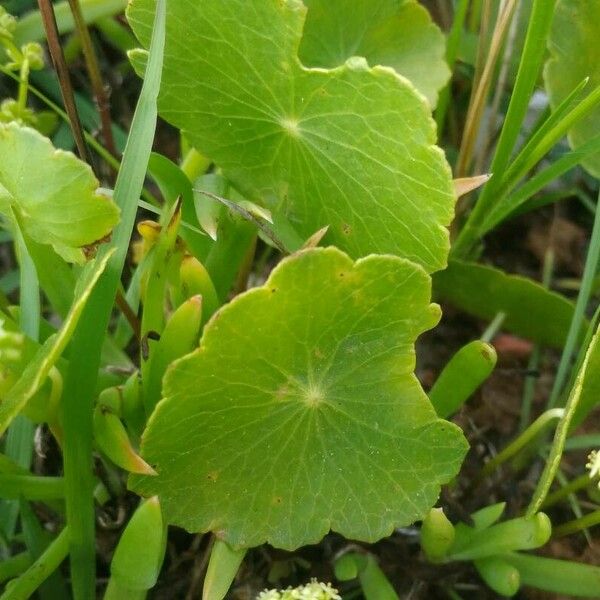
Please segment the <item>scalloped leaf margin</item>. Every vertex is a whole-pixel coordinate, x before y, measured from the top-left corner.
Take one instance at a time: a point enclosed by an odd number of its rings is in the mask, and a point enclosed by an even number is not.
[[[349,538],[372,542],[424,516],[438,498],[440,486],[456,475],[468,446],[459,427],[438,418],[414,373],[416,337],[439,322],[439,307],[430,303],[430,277],[414,263],[392,256],[370,256],[355,263],[337,247],[307,249],[282,261],[262,287],[243,293],[213,316],[206,328],[199,349],[173,364],[165,377],[164,400],[159,403],[143,436],[142,455],[159,472],[157,477],[132,477],[131,489],[145,496],[159,495],[167,521],[192,531],[212,531],[235,547],[251,547],[267,542],[287,550],[318,541],[331,529]]]
[[[306,10],[299,0],[248,2],[244,0],[180,0],[168,4],[167,39],[159,109],[165,119],[182,130],[194,146],[217,164],[229,180],[250,200],[267,206],[274,213],[281,212],[305,239],[324,226],[330,226],[326,239],[356,258],[373,253],[389,253],[409,258],[431,272],[445,267],[449,246],[447,226],[452,219],[455,199],[450,169],[436,141],[436,130],[426,101],[413,85],[389,67],[369,67],[364,59],[355,58],[332,70],[304,68],[297,57]],[[133,0],[127,18],[144,46],[148,44],[154,0]]]

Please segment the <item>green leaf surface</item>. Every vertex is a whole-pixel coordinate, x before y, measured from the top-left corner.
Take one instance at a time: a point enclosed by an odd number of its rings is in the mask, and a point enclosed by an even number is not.
[[[551,523],[549,517],[544,513],[540,512],[530,518],[516,518],[496,524],[484,529],[475,529],[460,522],[455,528],[455,535],[454,544],[450,549],[448,555],[451,560],[470,560],[495,556],[504,552],[532,549],[542,546],[547,542],[551,534]]]
[[[389,67],[369,67],[364,59],[354,58],[334,70],[304,68],[297,56],[306,9],[298,0],[251,2],[240,0],[181,1],[169,3],[164,70],[159,108],[166,120],[184,131],[186,137],[204,155],[211,158],[247,199],[266,206],[274,212],[282,210],[303,239],[329,224],[326,242],[335,244],[355,258],[372,253],[400,254],[432,271],[444,267],[448,252],[448,225],[452,218],[454,198],[450,169],[440,149],[435,146],[436,134],[427,103],[413,86]],[[147,46],[154,0],[134,0],[129,9],[129,21],[143,44]]]
[[[600,85],[600,3],[596,0],[559,0],[556,7],[548,44],[551,55],[545,66],[544,75],[545,82],[552,106],[556,107],[586,77],[591,78],[586,89],[593,90]],[[600,107],[597,107],[587,116],[579,121],[569,133],[569,140],[572,148],[577,149],[600,132]],[[583,161],[582,165],[594,176],[600,177],[600,151]]]
[[[598,598],[600,587],[600,567],[576,562],[546,558],[520,553],[512,553],[502,557],[519,570],[522,584],[544,590],[559,595],[569,597],[577,597]]]
[[[518,275],[510,275],[492,267],[456,260],[452,260],[445,271],[437,273],[434,278],[434,294],[439,298],[474,316],[484,319],[492,319],[500,312],[504,312],[506,316],[502,328],[552,347],[563,348],[574,311],[574,305],[564,297],[548,290],[534,281]]]
[[[426,96],[432,108],[436,106],[438,91],[448,82],[450,71],[445,60],[446,47],[444,35],[432,20],[426,8],[412,0],[354,0],[351,4],[346,0],[303,0],[308,11],[299,52],[299,56],[303,64],[310,67],[334,68],[340,65],[353,56],[364,56],[370,65],[382,65],[391,67],[412,82],[418,90]]]
[[[132,488],[143,495],[159,495],[167,521],[194,531],[213,531],[234,547],[253,547],[266,541],[287,550],[318,541],[331,529],[353,539],[374,541],[422,517],[438,498],[440,485],[455,476],[467,447],[459,428],[438,418],[414,375],[414,343],[418,335],[438,323],[439,307],[430,304],[430,281],[421,268],[403,259],[389,256],[370,256],[355,263],[336,248],[304,250],[280,263],[263,287],[246,292],[215,314],[205,329],[199,350],[176,362],[166,374],[163,391],[166,398],[158,406],[143,437],[142,455],[159,473],[154,479],[132,477]]]
[[[0,126],[0,212],[23,230],[26,236],[41,244],[51,245],[67,261],[80,263],[85,261],[84,247],[94,245],[110,234],[119,217],[119,210],[109,199],[97,193],[98,183],[90,168],[70,153],[55,149],[49,140],[34,130],[12,123]]]
[[[104,270],[112,252],[108,252],[101,258],[87,264],[75,289],[75,300],[59,332],[49,337],[36,353],[17,382],[0,401],[0,435],[4,432],[14,417],[26,406],[28,402],[43,384],[51,369],[60,357],[71,337],[89,297],[98,279]]]

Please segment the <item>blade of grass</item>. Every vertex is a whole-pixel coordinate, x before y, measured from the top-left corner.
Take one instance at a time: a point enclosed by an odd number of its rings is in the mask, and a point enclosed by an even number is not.
[[[547,36],[551,25],[556,0],[534,0],[524,45],[513,91],[491,167],[490,172],[500,174],[505,172],[524,120],[545,52]],[[485,214],[496,199],[495,191],[500,182],[500,177],[490,178],[453,246],[452,252],[455,257],[468,257],[478,240],[477,228],[473,226],[473,221],[480,218],[479,213]]]
[[[562,116],[556,124],[548,128],[544,124],[518,155],[505,173],[501,183],[496,192],[500,196],[512,190],[517,183],[540,161],[559,140],[565,136],[570,129],[600,103],[600,86],[598,86],[571,110]]]
[[[593,138],[577,149],[566,153],[549,166],[535,175],[523,185],[514,193],[506,197],[491,210],[485,217],[479,229],[480,236],[490,231],[503,221],[509,217],[531,197],[553,181],[558,179],[568,171],[579,164],[589,156],[600,151],[600,135]]]
[[[139,195],[142,189],[155,131],[157,115],[157,100],[160,83],[165,35],[165,0],[158,0],[148,64],[141,93],[135,113],[115,188],[114,199],[121,209],[121,221],[115,229],[112,244],[116,249],[86,308],[73,339],[63,398],[65,491],[68,523],[71,528],[70,544],[72,588],[75,600],[89,600],[94,597],[95,548],[92,461],[92,415],[95,387],[103,338],[107,328],[134,224]]]
[[[537,372],[542,353],[542,348],[540,344],[536,343],[531,354],[527,367],[528,374],[525,379],[524,383],[521,407],[521,415],[519,423],[519,432],[522,433],[528,426],[530,422],[532,405],[537,383]],[[554,271],[554,252],[551,241],[545,253],[542,274],[542,284],[546,289],[550,289]]]
[[[514,440],[493,458],[486,463],[477,476],[477,480],[480,481],[487,477],[497,468],[502,464],[514,456],[529,444],[534,441],[541,432],[556,419],[560,419],[564,417],[564,409],[552,409],[543,413]]]
[[[567,499],[568,503],[575,517],[579,519],[583,517],[583,512],[581,508],[580,502],[575,494],[568,494]],[[569,482],[560,468],[557,472],[556,477],[560,485],[565,485]],[[586,527],[582,531],[585,537],[588,544],[592,545],[592,539],[589,531]]]
[[[19,229],[17,227],[14,232],[14,238],[17,248],[19,260],[20,286],[20,327],[24,334],[36,342],[39,338],[40,314],[41,310],[40,299],[39,282],[35,266]],[[5,451],[7,455],[20,465],[28,470],[32,461],[35,426],[26,416],[19,415],[8,432]],[[19,505],[17,501],[3,502],[0,506],[0,525],[7,536],[11,538],[15,530],[19,512]]]
[[[454,69],[463,32],[466,14],[469,4],[469,0],[459,0],[454,13],[454,18],[450,32],[447,39],[446,52],[446,61],[451,71]],[[438,132],[438,138],[442,137],[447,112],[450,100],[451,90],[451,80],[439,94],[438,102],[435,116]]]
[[[560,489],[547,496],[542,505],[543,509],[549,508],[562,500],[575,493],[591,486],[593,482],[590,478],[588,473],[586,473],[569,482],[564,484]]]
[[[37,516],[29,503],[21,498],[20,503],[20,509],[22,530],[27,549],[32,560],[36,560],[42,556],[52,541],[50,535],[42,527]],[[37,588],[37,595],[40,600],[54,600],[57,598],[66,598],[68,594],[66,583],[61,574],[56,570]]]
[[[31,558],[28,552],[23,552],[3,560],[0,563],[0,583],[19,576],[31,566]]]
[[[69,548],[69,530],[66,526],[52,543],[48,547],[44,553],[19,577],[10,584],[0,598],[0,600],[23,600],[30,597],[39,587],[60,565],[67,556]]]
[[[467,175],[481,120],[485,106],[485,102],[491,85],[496,64],[507,32],[510,25],[516,3],[515,0],[507,0],[497,20],[489,50],[486,54],[486,59],[481,77],[477,85],[473,90],[469,105],[460,149],[455,171],[455,177],[463,177]]]
[[[600,259],[600,209],[596,211],[590,244],[587,255],[580,289],[577,299],[573,316],[551,393],[546,407],[551,408],[557,405],[570,369],[571,363],[581,332],[587,306],[591,296],[594,280]]]
[[[0,497],[17,499],[21,497],[30,500],[41,501],[45,500],[62,498],[64,495],[64,482],[62,478],[58,477],[46,477],[30,475],[8,474],[0,474]]]
[[[564,413],[557,426],[551,448],[543,471],[526,512],[526,516],[530,517],[537,513],[546,498],[559,467],[570,426],[581,396],[589,364],[600,338],[600,332],[596,332],[590,344],[569,395],[565,408]]]

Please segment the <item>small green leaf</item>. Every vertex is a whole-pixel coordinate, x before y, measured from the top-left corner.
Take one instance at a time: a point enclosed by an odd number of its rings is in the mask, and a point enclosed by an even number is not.
[[[509,563],[518,569],[522,584],[550,592],[561,596],[574,597],[598,598],[600,587],[600,567],[581,563],[540,557],[518,553],[514,553],[502,557]]]
[[[203,587],[202,600],[223,600],[226,596],[235,578],[246,553],[246,549],[236,550],[233,549],[221,540],[216,539],[212,548]]]
[[[454,527],[444,513],[442,508],[432,508],[423,521],[421,529],[421,546],[428,559],[432,561],[437,561],[443,559],[452,545],[454,540],[455,534]]]
[[[168,9],[166,50],[159,106],[163,118],[183,130],[192,145],[216,163],[246,199],[266,206],[274,214],[281,209],[304,240],[328,224],[327,242],[335,244],[355,258],[376,252],[402,255],[433,271],[444,267],[449,249],[447,226],[453,217],[454,193],[450,170],[441,150],[435,146],[436,132],[426,101],[411,84],[388,67],[369,67],[364,59],[355,57],[333,70],[304,68],[297,56],[306,9],[299,0],[252,2],[245,0],[205,0],[201,2],[171,2]],[[128,19],[142,43],[147,46],[153,11],[153,0],[134,0],[128,10]]]
[[[23,230],[25,236],[41,244],[51,245],[65,260],[72,262],[84,262],[87,249],[94,246],[110,234],[119,217],[118,208],[107,198],[97,193],[98,183],[90,168],[70,153],[55,149],[49,140],[34,130],[12,123],[5,125],[0,124],[0,212]]]
[[[545,66],[544,75],[545,82],[552,106],[556,108],[585,77],[590,78],[586,89],[593,90],[600,85],[600,62],[598,58],[600,51],[600,3],[596,0],[559,0],[556,6],[548,44],[551,56]],[[573,149],[578,148],[594,137],[600,129],[600,107],[597,107],[573,127],[569,135],[570,144]],[[600,177],[600,151],[594,155],[585,159],[582,164],[593,176]]]
[[[12,420],[27,404],[44,382],[50,371],[64,350],[71,337],[89,297],[98,279],[104,270],[113,252],[109,251],[102,257],[87,264],[77,284],[74,297],[76,298],[59,332],[48,338],[28,364],[20,378],[0,402],[0,435],[4,432]]]
[[[144,382],[144,401],[149,415],[161,397],[161,383],[167,367],[175,360],[193,351],[197,346],[202,320],[202,296],[193,296],[182,304],[178,308],[171,316],[162,332],[158,341],[152,345],[148,361],[148,367],[145,373],[148,379]]]
[[[119,417],[107,406],[100,404],[95,407],[94,414],[94,438],[99,447],[113,463],[129,472],[154,475],[154,471],[137,453],[132,446],[125,428]]]
[[[351,538],[372,542],[423,517],[438,497],[440,485],[455,476],[467,447],[459,428],[438,418],[413,373],[415,360],[414,343],[418,336],[438,322],[439,308],[430,304],[430,279],[419,266],[394,256],[370,256],[355,263],[337,248],[305,250],[281,262],[264,285],[241,295],[214,315],[206,326],[199,350],[176,362],[166,373],[163,390],[165,398],[158,406],[143,437],[142,454],[159,474],[155,479],[132,477],[131,488],[144,495],[159,494],[167,521],[194,531],[212,530],[234,547],[256,546],[266,541],[288,549],[316,542],[331,529]]]
[[[480,340],[476,340],[459,349],[444,368],[429,393],[430,400],[440,418],[446,418],[456,412],[491,374],[496,364],[497,358],[496,352],[493,346]]]
[[[516,594],[520,586],[520,578],[519,571],[513,566],[502,558],[498,557],[488,557],[490,558],[479,559],[474,561],[475,566],[482,578],[493,591],[502,596],[511,597]]]
[[[566,340],[574,310],[574,305],[564,297],[548,290],[530,279],[516,275],[509,275],[496,268],[457,260],[452,260],[445,271],[437,273],[434,277],[434,293],[440,300],[444,300],[466,312],[483,319],[492,319],[500,312],[504,312],[506,316],[503,327],[517,334],[553,347],[562,348]]]
[[[121,588],[135,590],[148,590],[156,584],[163,560],[166,546],[166,527],[164,523],[158,498],[153,497],[143,501],[134,513],[120,538],[111,563],[111,577]]]
[[[335,564],[335,569],[336,577],[342,581],[358,577],[361,585],[362,590],[365,600],[398,600],[398,596],[389,580],[379,566],[375,557],[370,554],[348,553],[340,557]]]
[[[184,301],[194,296],[198,295],[202,297],[202,323],[206,322],[218,308],[220,304],[216,291],[209,274],[203,264],[194,257],[189,255],[184,255],[181,262],[179,271],[180,283],[180,293]]]
[[[331,68],[341,65],[351,56],[364,56],[371,66],[380,65],[392,67],[401,75],[410,80],[420,92],[424,94],[433,108],[437,101],[438,91],[448,82],[450,71],[445,60],[446,46],[444,36],[423,6],[412,0],[354,0],[350,9],[347,0],[303,0],[308,9],[299,56],[305,66]]]
[[[506,502],[501,502],[482,508],[471,515],[473,525],[476,530],[482,530],[488,528],[499,520],[504,511],[506,506]]]
[[[450,560],[471,560],[490,557],[515,550],[525,550],[538,548],[547,542],[551,534],[551,521],[545,513],[540,512],[531,517],[516,518],[493,525],[484,529],[476,529],[461,523],[455,527],[455,541],[448,554]]]

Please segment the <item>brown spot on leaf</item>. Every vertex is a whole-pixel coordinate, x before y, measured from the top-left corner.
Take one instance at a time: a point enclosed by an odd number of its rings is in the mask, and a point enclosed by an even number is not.
[[[87,261],[88,260],[93,259],[96,255],[98,247],[102,244],[110,241],[113,233],[110,233],[105,236],[87,245],[80,247]]]

